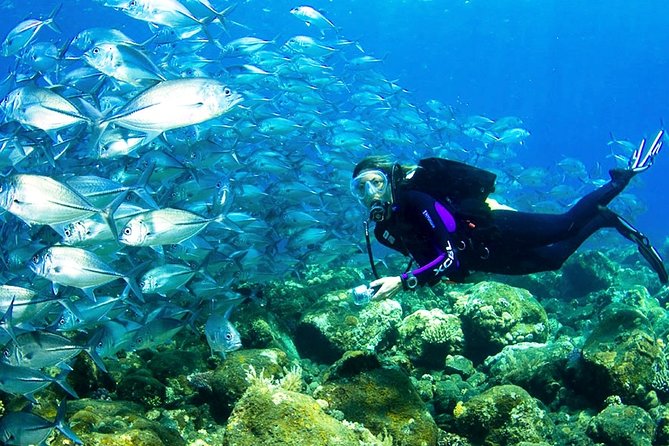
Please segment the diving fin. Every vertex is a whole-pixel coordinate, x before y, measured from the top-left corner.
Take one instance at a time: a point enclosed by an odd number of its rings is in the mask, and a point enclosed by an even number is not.
[[[661,257],[657,250],[652,246],[648,238],[635,228],[626,220],[612,211],[610,212],[615,218],[614,226],[621,235],[637,244],[639,253],[644,257],[658,276],[661,284],[667,284],[669,280],[668,274]]]

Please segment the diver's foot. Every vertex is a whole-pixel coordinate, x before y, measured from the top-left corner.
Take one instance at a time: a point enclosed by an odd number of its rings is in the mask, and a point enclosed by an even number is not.
[[[610,216],[614,218],[613,223],[618,232],[626,238],[636,243],[638,250],[658,276],[661,283],[666,285],[669,280],[669,276],[660,255],[657,251],[651,244],[648,238],[635,228],[627,221],[623,218],[607,208],[606,211],[610,212]]]
[[[660,130],[654,139],[648,150],[645,150],[646,140],[642,140],[638,148],[632,154],[628,162],[628,167],[625,169],[616,168],[609,171],[609,175],[614,183],[619,185],[625,187],[635,175],[648,169],[653,163],[655,157],[660,151],[662,147],[662,139],[664,135],[664,130]]]

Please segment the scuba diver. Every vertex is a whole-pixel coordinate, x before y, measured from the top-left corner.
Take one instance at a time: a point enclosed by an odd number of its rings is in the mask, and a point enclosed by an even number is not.
[[[664,131],[660,131],[646,151],[645,139],[632,155],[626,169],[617,168],[608,171],[612,180],[583,197],[564,214],[551,214],[520,212],[510,208],[490,209],[487,197],[494,190],[495,174],[466,164],[439,158],[422,159],[418,166],[402,166],[383,156],[371,156],[360,161],[354,169],[351,190],[354,196],[369,209],[369,220],[375,222],[374,235],[380,243],[413,259],[419,266],[398,276],[379,278],[374,265],[367,222],[365,228],[369,257],[376,280],[370,283],[369,290],[376,290],[373,299],[389,298],[401,289],[412,290],[418,286],[433,285],[444,279],[458,282],[474,271],[512,275],[519,275],[559,269],[584,241],[600,228],[615,228],[622,236],[636,243],[639,251],[657,274],[661,283],[667,284],[668,276],[660,255],[643,234],[606,206],[628,185],[635,175],[648,169],[661,149]]]

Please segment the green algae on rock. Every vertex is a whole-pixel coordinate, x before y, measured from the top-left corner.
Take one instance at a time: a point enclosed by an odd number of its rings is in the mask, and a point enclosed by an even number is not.
[[[569,340],[564,339],[544,344],[536,343],[522,343],[506,347],[499,353],[486,359],[483,365],[483,369],[490,378],[490,382],[495,385],[506,384],[514,384],[524,388],[534,396],[539,398],[547,404],[553,401],[560,389],[564,387],[565,375],[570,357],[575,349],[575,345]]]
[[[206,378],[211,390],[211,400],[216,403],[212,405],[212,412],[216,419],[224,420],[231,412],[236,402],[244,393],[250,385],[247,378],[250,368],[269,376],[283,376],[290,364],[286,355],[283,351],[276,349],[244,349],[230,353],[217,369]]]
[[[315,393],[315,397],[325,399],[334,410],[341,411],[347,420],[358,422],[376,434],[386,432],[391,435],[395,446],[427,446],[436,444],[438,431],[435,423],[408,376],[398,368],[377,368],[363,371],[357,375],[329,380]]]
[[[648,402],[648,395],[652,390],[656,372],[656,364],[663,359],[661,350],[648,320],[643,314],[632,307],[620,304],[612,304],[605,309],[601,319],[583,346],[584,371],[582,377],[584,388],[590,389],[592,396],[601,400],[611,395],[619,395],[624,403],[645,406]]]
[[[498,282],[481,282],[470,287],[463,293],[455,293],[456,301],[454,309],[460,316],[465,339],[466,356],[476,362],[484,360],[487,356],[497,354],[504,346],[525,342],[545,342],[548,337],[548,320],[546,312],[536,299],[526,290],[509,286]]]
[[[612,285],[618,269],[610,259],[601,252],[593,250],[575,254],[567,260],[562,268],[564,287],[564,297],[578,298],[592,292],[605,289]]]
[[[235,406],[226,426],[226,433],[223,446],[255,446],[259,445],[306,446],[329,446],[350,445],[389,446],[393,443],[389,437],[383,436],[376,437],[361,426],[339,421],[325,412],[326,402],[318,401],[311,397],[285,388],[285,382],[278,383],[270,377],[254,376],[251,372],[250,385]]]
[[[655,428],[653,420],[647,412],[639,407],[620,404],[613,404],[608,406],[589,421],[587,433],[595,442],[606,444],[608,446],[652,446]]]
[[[476,444],[487,444],[504,446],[511,445],[516,445],[522,442],[530,442],[534,443],[549,442],[552,437],[554,429],[553,423],[546,412],[533,397],[520,387],[513,385],[502,385],[493,387],[463,403],[458,403],[453,411],[455,432],[465,436]]]

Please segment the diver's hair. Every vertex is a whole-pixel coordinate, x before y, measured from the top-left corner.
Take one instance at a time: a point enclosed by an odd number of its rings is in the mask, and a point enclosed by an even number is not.
[[[416,168],[416,165],[406,165],[400,164],[393,160],[393,158],[387,155],[376,155],[363,158],[355,167],[351,176],[354,178],[362,172],[366,170],[380,170],[386,174],[392,181],[401,182],[405,177],[407,173]],[[393,172],[393,166],[397,166],[400,168]],[[394,172],[396,178],[390,178]]]

